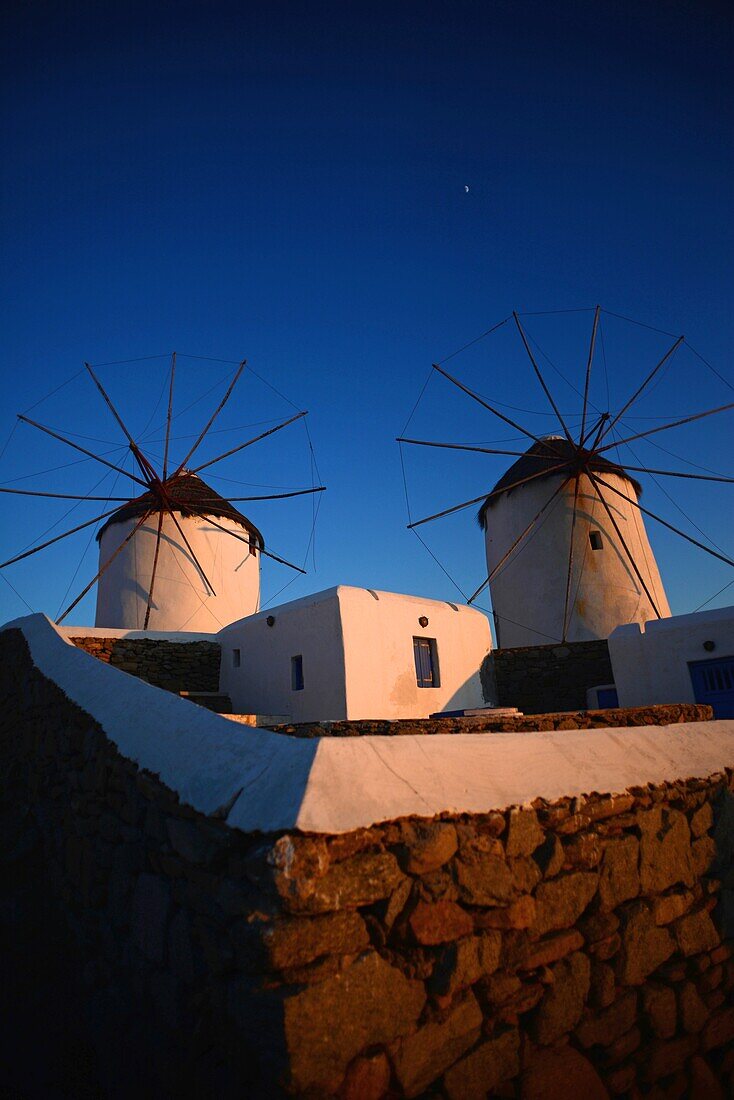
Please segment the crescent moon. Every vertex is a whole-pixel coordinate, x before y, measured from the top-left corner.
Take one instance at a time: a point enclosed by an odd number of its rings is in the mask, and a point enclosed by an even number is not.
[[[470,187],[467,185],[464,186],[465,193],[469,193]]]

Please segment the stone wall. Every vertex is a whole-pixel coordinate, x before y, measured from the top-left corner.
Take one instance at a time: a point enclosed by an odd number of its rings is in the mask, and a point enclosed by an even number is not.
[[[280,724],[269,728],[288,735],[304,738],[332,737],[433,735],[454,735],[484,733],[592,729],[666,725],[712,720],[714,711],[708,704],[662,704],[643,707],[559,712],[517,716],[493,716],[491,712],[478,715],[423,719],[338,721],[325,723]]]
[[[487,659],[483,674],[486,680],[494,676],[499,706],[515,706],[526,713],[538,713],[555,710],[574,710],[586,708],[586,689],[599,685],[613,683],[614,678],[606,639],[590,641],[495,650]]]
[[[4,863],[26,872],[25,888],[0,915],[10,928],[2,941],[10,952],[43,902],[50,921],[63,921],[77,986],[63,993],[81,1012],[86,1095],[145,1095],[152,1089],[222,1096],[298,1096],[355,1100],[426,1096],[463,1100],[490,1095],[511,1098],[724,1096],[734,1089],[734,772],[627,791],[430,820],[402,819],[339,835],[245,834],[181,804],[175,794],[119,754],[97,724],[33,666],[20,632],[1,634]],[[33,1029],[34,1074],[46,1055],[47,1001],[40,997],[24,1019]],[[27,976],[35,954],[30,950],[14,963]],[[79,1069],[79,1035],[74,1033],[68,1059]],[[18,1040],[19,1017],[13,1014],[4,1039]]]
[[[218,692],[221,649],[218,643],[204,641],[186,642],[176,642],[152,639],[133,639],[102,637],[71,637],[70,641],[79,648],[101,660],[150,683],[170,691],[181,691]]]

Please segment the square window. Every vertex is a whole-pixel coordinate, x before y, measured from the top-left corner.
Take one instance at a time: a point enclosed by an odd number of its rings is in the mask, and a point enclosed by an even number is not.
[[[413,637],[413,645],[417,684],[418,688],[436,688],[440,686],[440,680],[436,639],[429,638]]]
[[[238,648],[232,650],[232,663],[234,668],[239,668],[241,665],[241,652]]]
[[[589,532],[589,539],[592,550],[600,550],[603,548],[603,544],[601,532],[597,530],[593,530]]]
[[[302,655],[291,656],[291,684],[292,690],[304,690],[303,660]]]

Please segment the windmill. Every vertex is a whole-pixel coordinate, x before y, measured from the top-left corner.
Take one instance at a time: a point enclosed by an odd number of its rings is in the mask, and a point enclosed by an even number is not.
[[[194,457],[230,398],[247,362],[240,362],[225,393],[183,457],[175,463],[169,461],[177,358],[175,352],[171,358],[163,457],[158,469],[132,435],[90,363],[84,366],[120,430],[135,464],[133,472],[21,413],[17,419],[125,477],[137,487],[137,494],[125,497],[108,497],[0,487],[2,493],[33,497],[114,503],[112,508],[0,563],[0,570],[9,567],[85,529],[103,523],[97,534],[99,545],[99,570],[57,619],[60,624],[92,588],[97,584],[97,626],[169,630],[214,630],[259,609],[259,557],[263,555],[302,575],[306,570],[269,550],[259,529],[234,505],[239,502],[283,499],[323,492],[323,484],[291,491],[225,499],[201,478],[201,472],[286,428],[308,414],[303,411],[203,462],[194,464]]]
[[[665,617],[671,613],[643,520],[647,517],[726,565],[734,566],[731,557],[711,548],[640,503],[642,487],[635,474],[734,484],[734,478],[613,462],[610,452],[630,443],[734,408],[733,402],[635,432],[625,427],[625,415],[660,375],[685,340],[678,336],[616,412],[605,410],[592,417],[590,384],[602,309],[595,307],[583,386],[580,427],[574,436],[543,375],[518,312],[489,329],[480,339],[505,325],[513,323],[532,370],[560,430],[550,435],[537,434],[511,417],[437,363],[431,370],[480,406],[529,442],[524,451],[398,436],[398,444],[509,457],[517,459],[492,488],[471,499],[408,523],[412,530],[480,503],[479,524],[485,533],[487,577],[466,602],[473,603],[487,585],[490,589],[499,645],[514,646],[604,638],[619,624]]]

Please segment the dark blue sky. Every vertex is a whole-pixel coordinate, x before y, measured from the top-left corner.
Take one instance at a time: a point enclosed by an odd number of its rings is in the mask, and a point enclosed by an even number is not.
[[[604,306],[687,338],[727,379],[732,380],[733,20],[727,5],[691,3],[327,3],[66,5],[29,3],[6,12],[3,29],[2,226],[2,448],[15,416],[73,375],[82,365],[177,351],[248,362],[299,407],[307,408],[319,468],[326,484],[308,577],[291,585],[283,599],[343,582],[456,599],[456,590],[406,526],[398,435],[433,362],[511,312]],[[517,417],[537,431],[554,427],[529,368],[503,331],[451,362],[453,371],[489,396],[526,410]],[[450,461],[436,451],[405,455],[415,512],[435,510],[489,489],[503,471],[502,459]],[[652,482],[644,484],[649,506],[691,533],[734,551],[732,495],[728,488],[665,481],[671,500]],[[598,408],[625,397],[671,340],[609,317],[594,392]],[[216,489],[234,494],[233,483],[309,485],[312,469],[300,426],[221,468]],[[675,611],[693,609],[730,579],[730,570],[648,525]],[[513,434],[433,379],[411,427],[424,437],[480,442]],[[638,415],[683,414],[730,400],[731,390],[688,351],[679,355]],[[29,605],[56,614],[88,541],[84,534],[5,572]],[[158,425],[166,359],[100,369],[136,432]],[[483,544],[471,510],[423,530],[427,542],[466,592],[483,577]],[[81,376],[35,410],[43,422],[115,443],[119,436]],[[591,313],[526,320],[555,367],[580,385]],[[732,414],[655,438],[686,459],[731,475]],[[249,512],[278,552],[302,562],[313,514],[307,500],[260,505]],[[288,415],[291,407],[250,378],[228,408],[207,456],[234,444],[250,424]],[[73,460],[63,447],[20,427],[0,460],[1,483]],[[24,547],[64,515],[58,503],[13,503],[2,538],[3,558]],[[226,375],[228,365],[181,359],[180,402],[192,401]],[[86,492],[104,472],[84,463],[19,484]],[[637,453],[643,464],[693,469],[642,442]],[[0,621],[24,612],[22,599],[0,584]],[[577,414],[580,400],[548,366],[563,409]],[[266,565],[263,595],[272,596],[291,576]],[[74,581],[80,588],[96,571],[92,542]],[[213,393],[192,411],[191,432],[216,400]],[[86,602],[76,621],[92,621],[93,602]],[[95,513],[83,504],[68,525]]]

